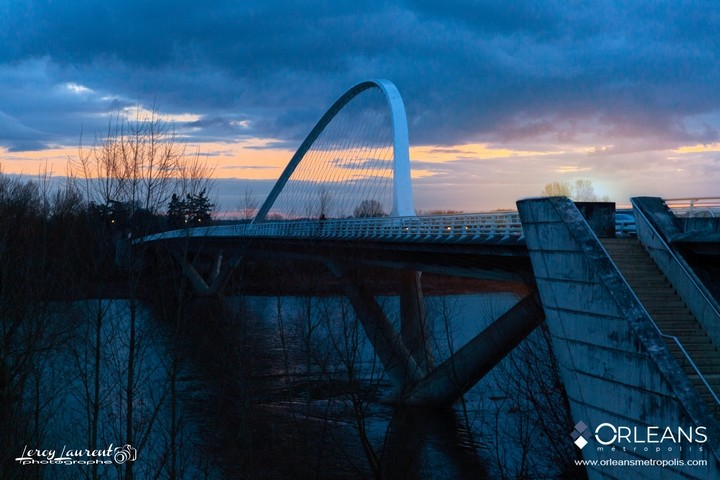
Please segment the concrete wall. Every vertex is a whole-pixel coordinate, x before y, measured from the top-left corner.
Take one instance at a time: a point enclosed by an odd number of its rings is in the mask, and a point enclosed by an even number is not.
[[[614,202],[574,202],[577,208],[592,230],[598,238],[614,238],[616,233],[615,216],[616,206]]]
[[[699,217],[681,218],[683,229],[685,231],[710,232],[720,232],[720,218],[705,217],[707,218]]]
[[[519,201],[518,206],[533,267],[548,326],[553,336],[553,345],[570,403],[574,422],[582,421],[593,429],[604,423],[637,427],[642,430],[650,426],[688,427],[705,425],[710,436],[701,453],[698,449],[657,453],[653,451],[634,451],[597,451],[598,443],[594,439],[581,451],[586,460],[691,459],[708,460],[706,468],[605,466],[588,467],[589,478],[676,478],[684,474],[692,478],[720,478],[720,429],[681,368],[671,356],[654,324],[572,202],[563,198],[545,198]]]

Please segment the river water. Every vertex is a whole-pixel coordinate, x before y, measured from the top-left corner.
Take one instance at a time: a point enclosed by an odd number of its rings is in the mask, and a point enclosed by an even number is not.
[[[442,411],[399,407],[385,401],[392,395],[391,385],[347,302],[338,297],[257,297],[228,298],[221,303],[199,302],[184,314],[185,321],[178,324],[143,306],[137,309],[135,337],[135,371],[132,398],[128,397],[129,303],[123,300],[78,302],[70,309],[82,320],[76,321],[77,341],[74,347],[53,353],[41,383],[47,391],[39,392],[44,444],[88,449],[93,424],[98,425],[95,446],[126,444],[128,427],[138,454],[132,467],[136,478],[415,478],[420,479],[551,478],[559,475],[573,453],[570,442],[556,438],[566,433],[557,380],[549,373],[547,345],[540,331],[470,390],[455,407]],[[440,363],[516,302],[515,295],[491,293],[425,297],[436,365]],[[41,478],[92,478],[91,469],[54,465],[43,468]],[[399,303],[395,296],[378,299],[391,322],[398,323]],[[101,466],[103,478],[121,478],[126,472],[126,465]],[[133,421],[127,422],[127,401],[133,404]],[[93,338],[101,339],[99,353]]]

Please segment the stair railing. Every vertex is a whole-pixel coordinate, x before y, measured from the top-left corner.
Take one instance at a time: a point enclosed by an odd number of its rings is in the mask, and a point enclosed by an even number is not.
[[[672,259],[674,264],[680,267],[681,271],[696,291],[700,294],[708,308],[713,312],[716,319],[720,320],[720,312],[717,307],[715,300],[710,297],[705,288],[698,282],[697,278],[693,272],[689,271],[685,261],[677,256],[673,248],[666,241],[662,233],[657,230],[653,224],[648,218],[644,211],[635,204],[634,199],[631,199],[635,212],[641,217],[647,227],[651,232],[662,248]],[[638,228],[638,239],[641,236]]]
[[[701,380],[704,385],[710,393],[715,402],[715,413],[718,413],[720,406],[720,399],[692,359],[678,338],[674,336],[665,334],[658,328],[657,324],[653,320],[653,323],[662,337],[673,340],[680,349],[682,353]]]
[[[671,340],[678,346],[682,354],[698,376],[712,397],[716,404],[713,413],[720,411],[720,399],[698,367],[682,344],[682,342],[675,336],[663,333],[643,304],[637,296],[625,277],[622,273],[621,276],[623,281],[637,301],[642,310],[650,320],[653,326],[661,337]],[[611,261],[619,271],[621,271],[605,247],[603,245],[603,248]]]
[[[679,265],[682,271],[687,278],[698,291],[718,318],[720,318],[720,314],[715,307],[714,302],[710,301],[705,293],[704,289],[698,285],[694,275],[687,271],[684,261],[680,261],[674,251],[667,243],[663,237],[649,220],[644,212],[633,202],[634,212],[638,214],[657,239],[663,248],[672,258],[676,265]],[[711,395],[715,403],[715,414],[720,410],[720,398],[709,383],[680,341],[677,337],[663,333],[642,304],[643,303],[638,301],[644,310],[661,336],[671,340],[679,347],[681,352],[698,376]]]

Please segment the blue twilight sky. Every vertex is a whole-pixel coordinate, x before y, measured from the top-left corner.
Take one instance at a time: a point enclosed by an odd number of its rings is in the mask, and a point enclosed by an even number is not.
[[[62,161],[75,154],[80,135],[91,138],[108,126],[109,113],[157,106],[190,144],[217,162],[218,196],[224,209],[233,209],[249,180],[255,192],[264,192],[326,108],[351,85],[368,78],[388,78],[398,86],[407,106],[413,166],[420,172],[414,182],[416,207],[476,210],[513,206],[516,198],[537,195],[546,182],[591,178],[598,192],[624,204],[631,195],[690,196],[720,195],[720,9],[715,1],[429,1],[356,2],[339,0],[311,2],[260,0],[0,0],[0,164],[5,173],[35,173],[40,162],[51,162],[55,173],[63,174]]]

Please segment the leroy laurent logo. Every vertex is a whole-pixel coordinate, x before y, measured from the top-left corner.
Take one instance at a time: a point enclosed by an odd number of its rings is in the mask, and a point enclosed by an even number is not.
[[[573,439],[574,443],[581,449],[582,449],[588,444],[592,434],[587,425],[584,422],[580,421],[575,425],[574,429],[570,435]]]
[[[137,460],[137,450],[129,444],[119,447],[115,447],[111,444],[106,450],[73,449],[69,449],[64,445],[59,454],[55,449],[30,449],[25,445],[22,455],[14,459],[22,465],[45,464],[63,464],[67,465],[78,464],[92,465],[93,464],[122,464],[128,462],[133,462]]]

